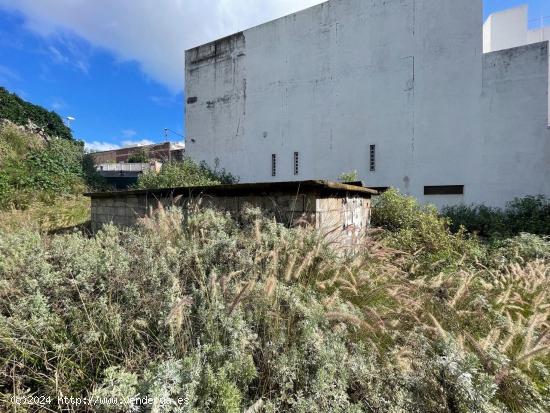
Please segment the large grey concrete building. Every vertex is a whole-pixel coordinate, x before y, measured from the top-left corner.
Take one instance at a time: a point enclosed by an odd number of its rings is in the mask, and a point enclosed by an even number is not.
[[[482,0],[332,0],[303,11],[192,49],[186,52],[186,121],[187,153],[195,159],[224,167],[245,182],[334,179],[344,172],[355,170],[370,188],[394,186],[425,201],[440,205],[472,202],[500,206],[515,197],[540,194],[550,195],[550,133],[548,127],[548,43],[544,42],[483,54]]]

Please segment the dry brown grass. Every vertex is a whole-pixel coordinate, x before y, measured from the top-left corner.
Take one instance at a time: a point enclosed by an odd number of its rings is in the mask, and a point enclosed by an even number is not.
[[[90,199],[83,196],[69,196],[55,199],[49,202],[36,202],[32,204],[26,209],[22,210],[14,209],[0,212],[0,231],[8,231],[12,232],[24,227],[37,229],[44,232],[55,231],[83,225],[90,219]]]

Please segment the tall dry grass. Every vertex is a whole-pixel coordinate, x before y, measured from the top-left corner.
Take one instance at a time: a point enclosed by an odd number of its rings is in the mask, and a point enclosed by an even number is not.
[[[0,211],[0,231],[9,232],[13,232],[20,228],[25,227],[35,228],[44,232],[53,231],[57,231],[86,224],[90,219],[90,199],[83,196],[66,196],[64,197],[49,197],[48,199],[38,200],[32,203],[25,209],[17,209],[13,208],[5,211]]]
[[[376,230],[351,254],[342,254],[309,227],[288,229],[250,209],[238,221],[226,214],[210,210],[197,210],[190,214],[161,208],[133,229],[106,228],[92,238],[76,234],[45,236],[31,230],[8,232],[0,241],[0,385],[2,401],[11,409],[10,396],[26,394],[119,396],[140,394],[163,395],[171,400],[188,396],[188,411],[236,412],[254,408],[258,411],[425,412],[544,412],[549,400],[549,308],[550,261],[519,249],[512,254],[507,245],[490,251],[476,241],[448,233],[430,217],[423,233],[411,240],[410,229]],[[54,406],[52,410],[83,411],[110,410],[105,406],[94,408]],[[180,411],[158,406],[152,411]],[[438,236],[437,244],[446,250],[444,255],[433,245]]]

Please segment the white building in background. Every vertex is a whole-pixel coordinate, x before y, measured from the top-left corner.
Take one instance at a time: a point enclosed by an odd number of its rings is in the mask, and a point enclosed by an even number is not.
[[[197,160],[219,165],[241,178],[241,182],[335,179],[342,173],[356,170],[362,180],[372,187],[394,186],[424,201],[437,204],[478,203],[501,206],[515,197],[540,194],[550,195],[550,131],[548,127],[548,43],[544,42],[483,54],[483,46],[497,47],[498,35],[483,40],[482,0],[332,0],[325,3],[187,51],[186,56],[186,121],[187,153]],[[494,16],[487,22],[496,28]]]
[[[488,53],[527,45],[545,41],[550,41],[550,26],[544,25],[550,22],[550,16],[541,16],[540,18],[529,20],[529,14],[528,5],[523,5],[518,7],[495,13],[489,16],[483,26],[483,47],[484,53]],[[548,122],[550,126],[550,104],[548,110]],[[529,28],[529,23],[533,23],[534,28]],[[549,80],[550,78],[550,67],[549,69]],[[550,91],[550,82],[549,84],[549,93]]]
[[[485,53],[507,49],[544,41],[550,41],[550,26],[545,26],[549,19],[548,17],[541,16],[540,19],[533,19],[531,22],[535,23],[536,28],[530,29],[529,24],[528,5],[523,5],[518,7],[495,13],[489,16],[483,26],[483,48]]]

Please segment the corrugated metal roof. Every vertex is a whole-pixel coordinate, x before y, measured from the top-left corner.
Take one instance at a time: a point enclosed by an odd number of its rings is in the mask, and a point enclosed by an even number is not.
[[[379,193],[372,189],[362,186],[323,180],[310,180],[306,181],[278,182],[236,184],[208,186],[191,186],[187,187],[121,191],[84,193],[85,196],[93,197],[110,197],[130,195],[152,194],[157,195],[198,195],[202,194],[207,195],[267,195],[271,193],[309,193],[316,192],[326,194],[336,194],[351,193],[367,195],[375,195]]]

